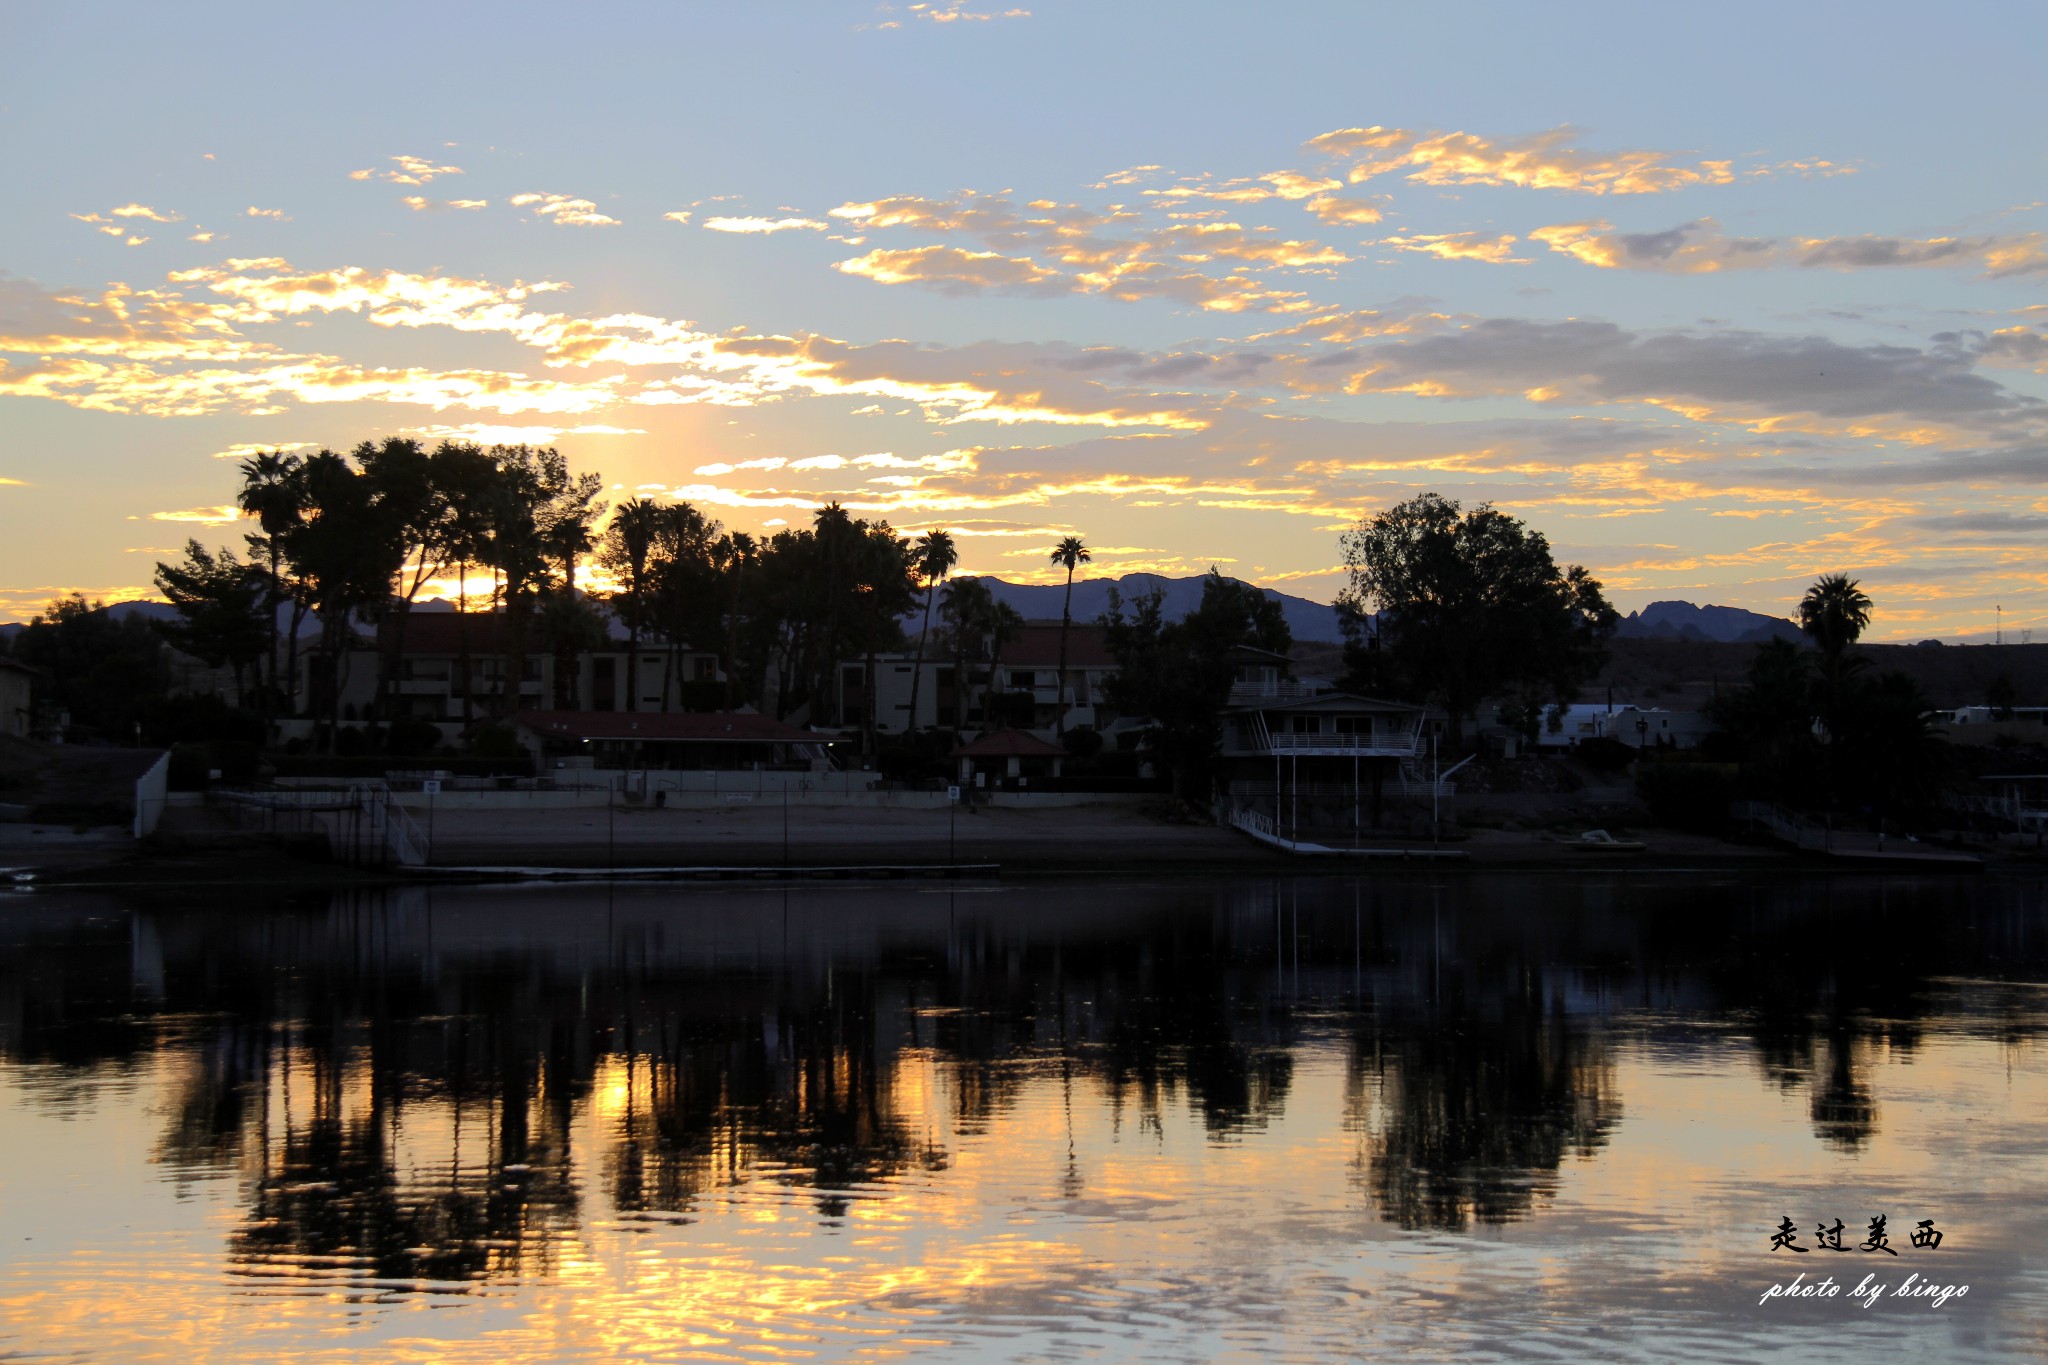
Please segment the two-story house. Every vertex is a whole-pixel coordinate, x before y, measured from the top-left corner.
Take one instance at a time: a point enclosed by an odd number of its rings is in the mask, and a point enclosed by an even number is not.
[[[1344,693],[1316,681],[1293,679],[1286,656],[1244,645],[1232,653],[1233,684],[1223,721],[1220,786],[1221,815],[1249,812],[1270,821],[1275,832],[1293,839],[1304,829],[1360,831],[1378,826],[1383,798],[1390,793],[1410,795],[1419,784],[1425,795],[1433,778],[1417,764],[1427,759],[1432,716],[1426,707]]]

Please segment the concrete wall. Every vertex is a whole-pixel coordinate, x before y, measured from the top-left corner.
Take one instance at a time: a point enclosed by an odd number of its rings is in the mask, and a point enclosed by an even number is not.
[[[153,833],[161,820],[167,800],[168,756],[167,751],[135,782],[134,801],[133,837],[140,839]]]

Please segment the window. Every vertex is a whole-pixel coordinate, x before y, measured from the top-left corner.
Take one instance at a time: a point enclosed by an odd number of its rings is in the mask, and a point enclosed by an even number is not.
[[[1313,715],[1296,715],[1289,717],[1289,730],[1296,734],[1316,734],[1321,733],[1321,717]]]
[[[1368,716],[1339,716],[1335,718],[1335,732],[1339,734],[1353,734],[1370,735],[1374,729],[1373,718]]]

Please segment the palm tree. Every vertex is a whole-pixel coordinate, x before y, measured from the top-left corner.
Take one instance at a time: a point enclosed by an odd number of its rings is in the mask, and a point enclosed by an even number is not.
[[[1842,574],[1822,576],[1811,586],[1799,604],[1800,628],[1814,641],[1822,656],[1824,722],[1829,732],[1830,748],[1842,729],[1846,674],[1864,661],[1847,659],[1846,652],[1867,626],[1871,616],[1872,602],[1855,581]]]
[[[926,582],[927,588],[924,622],[916,647],[909,715],[907,729],[915,730],[918,726],[923,657],[937,585],[957,563],[959,557],[953,539],[947,531],[934,529],[915,540],[913,552],[915,573]]]
[[[1056,707],[1056,735],[1063,737],[1066,712],[1068,641],[1071,619],[1071,594],[1074,575],[1079,565],[1091,561],[1091,556],[1078,536],[1067,536],[1050,553],[1051,564],[1065,567],[1067,576],[1061,627]]]
[[[277,452],[261,453],[240,463],[243,485],[236,498],[241,513],[258,519],[261,537],[250,537],[252,546],[259,545],[268,558],[269,591],[266,596],[268,644],[268,669],[265,715],[275,718],[274,702],[279,690],[277,610],[284,595],[280,573],[286,534],[300,522],[306,506],[306,492],[300,457]],[[293,617],[292,660],[284,696],[290,699],[296,678],[296,635],[303,608],[301,604]]]
[[[993,725],[990,708],[992,692],[995,686],[1002,654],[1006,645],[1015,639],[1025,623],[1021,615],[1007,603],[992,601],[985,620],[990,652],[990,663],[983,693],[983,724],[986,729],[1000,728]]]
[[[982,579],[970,577],[949,582],[941,593],[940,612],[950,633],[954,657],[955,729],[966,729],[969,706],[969,664],[979,660],[987,619],[993,611],[994,600]]]
[[[651,561],[660,533],[662,506],[647,498],[624,499],[616,509],[599,546],[599,562],[621,586],[610,596],[614,610],[628,628],[627,711],[637,711],[641,686],[638,668],[642,631],[652,618],[655,575]]]
[[[1872,602],[1855,581],[1842,574],[1821,576],[1808,590],[1799,605],[1800,626],[1830,660],[1838,657],[1858,639],[1870,621]]]

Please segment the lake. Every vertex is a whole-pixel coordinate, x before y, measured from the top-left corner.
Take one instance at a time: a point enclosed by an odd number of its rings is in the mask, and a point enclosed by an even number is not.
[[[2040,882],[1640,872],[717,888],[541,885],[294,893],[0,892],[0,1361],[1175,1361],[2048,1359],[2048,899]]]

